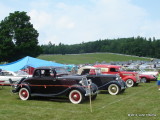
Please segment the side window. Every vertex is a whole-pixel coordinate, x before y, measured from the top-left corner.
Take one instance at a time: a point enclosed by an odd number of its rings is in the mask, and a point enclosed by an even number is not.
[[[85,69],[83,70],[81,75],[84,75],[89,74],[90,70],[91,69]]]
[[[0,76],[3,76],[3,72],[0,72]]]
[[[108,72],[109,71],[108,68],[101,68],[101,72]]]
[[[13,74],[8,72],[4,72],[4,76],[13,76]]]
[[[42,70],[38,69],[40,70],[36,70],[34,74],[34,77],[47,77],[51,76],[51,74],[50,70]]]
[[[51,74],[50,70],[45,70],[44,72],[44,76],[47,77],[51,76]]]
[[[110,71],[113,72],[118,72],[118,70],[114,68],[110,68]]]
[[[34,77],[40,77],[41,73],[40,75],[40,70],[36,70],[34,74]]]

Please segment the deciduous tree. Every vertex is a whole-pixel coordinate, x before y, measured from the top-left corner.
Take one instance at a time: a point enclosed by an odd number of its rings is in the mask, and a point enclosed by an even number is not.
[[[16,60],[26,56],[30,56],[35,57],[39,55],[42,51],[41,47],[38,44],[38,37],[39,35],[36,29],[33,28],[33,26],[30,21],[30,16],[28,16],[26,12],[22,12],[16,11],[14,13],[10,13],[8,17],[5,17],[5,19],[1,21],[0,26],[0,62],[3,61],[8,61],[8,62]]]

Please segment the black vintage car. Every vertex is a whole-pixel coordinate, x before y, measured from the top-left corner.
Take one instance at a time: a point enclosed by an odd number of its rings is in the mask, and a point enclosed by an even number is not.
[[[109,74],[101,74],[101,69],[91,66],[85,66],[83,67],[82,67],[79,69],[77,74],[80,75],[86,75],[87,79],[91,79],[93,83],[95,83],[98,87],[99,90],[108,90],[109,94],[114,95],[116,95],[120,93],[123,93],[127,87],[125,82],[122,80],[118,74],[117,75]]]
[[[31,98],[33,96],[52,97],[61,96],[65,96],[69,97],[69,100],[74,104],[78,104],[88,99],[88,96],[91,96],[93,100],[94,99],[96,98],[98,90],[97,86],[89,80],[84,76],[73,76],[67,75],[67,71],[65,74],[65,69],[64,69],[60,67],[38,67],[40,68],[36,68],[34,72],[33,77],[23,79],[18,82],[17,83],[12,91],[14,93],[19,93],[19,96],[21,100],[27,100]]]

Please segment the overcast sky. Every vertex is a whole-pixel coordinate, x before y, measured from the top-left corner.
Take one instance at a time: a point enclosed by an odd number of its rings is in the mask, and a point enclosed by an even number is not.
[[[148,38],[149,37],[155,37],[156,39],[160,39],[160,13],[159,15],[160,7],[160,0],[0,0],[0,21],[9,15],[9,13],[12,13],[16,11],[25,11],[31,18],[31,22],[36,30],[38,30],[39,34],[39,44],[46,44],[50,41],[55,44],[59,44],[60,42],[66,44],[74,44],[102,39],[108,39],[130,37],[135,37],[140,36]]]

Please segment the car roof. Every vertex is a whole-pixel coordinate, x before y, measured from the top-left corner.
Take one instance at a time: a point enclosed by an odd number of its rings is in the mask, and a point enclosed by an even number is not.
[[[101,64],[97,64],[99,65],[94,65],[94,67],[99,67],[110,68],[114,67],[115,68],[120,68],[120,66],[116,65],[111,65]]]
[[[92,66],[85,66],[81,67],[81,69],[96,69],[96,67]]]

